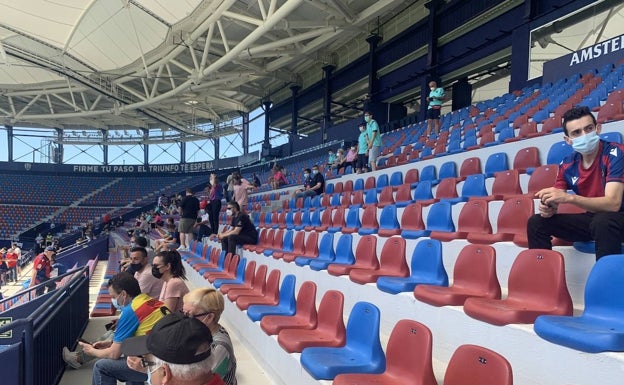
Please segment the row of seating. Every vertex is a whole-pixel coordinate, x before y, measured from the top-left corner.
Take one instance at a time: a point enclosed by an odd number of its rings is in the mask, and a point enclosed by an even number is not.
[[[115,315],[117,309],[112,304],[112,299],[108,291],[107,283],[110,278],[119,273],[121,258],[121,251],[119,250],[108,252],[108,258],[106,264],[106,268],[103,282],[99,290],[92,310],[89,317],[102,317]]]

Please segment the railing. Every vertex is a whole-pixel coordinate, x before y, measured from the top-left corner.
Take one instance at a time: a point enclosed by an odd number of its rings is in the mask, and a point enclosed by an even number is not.
[[[65,367],[61,354],[62,346],[73,346],[76,340],[83,333],[88,321],[88,267],[84,267],[33,287],[20,295],[28,295],[29,301],[0,313],[0,359],[3,369],[3,377],[0,383],[19,385],[48,385],[58,383]],[[39,288],[58,282],[66,282],[58,288],[40,297],[35,297],[34,293]],[[12,301],[15,296],[4,300]]]

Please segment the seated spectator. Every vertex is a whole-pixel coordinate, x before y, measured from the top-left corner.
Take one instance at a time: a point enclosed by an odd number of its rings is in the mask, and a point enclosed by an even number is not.
[[[163,280],[163,285],[159,296],[159,300],[164,303],[167,308],[174,312],[182,310],[182,298],[189,290],[185,282],[186,278],[185,273],[185,269],[182,263],[180,254],[175,250],[161,251],[155,254],[152,266],[152,275],[156,278]]]
[[[194,227],[194,234],[195,240],[201,242],[204,237],[209,237],[211,234],[211,230],[209,225],[210,223],[210,216],[208,212],[204,209],[200,209],[199,213],[200,217],[197,218],[197,221]]]
[[[304,197],[303,198],[308,196],[313,197],[322,194],[324,190],[325,181],[323,175],[320,173],[317,165],[312,166],[312,177],[310,183],[310,187],[301,192],[296,194],[296,198]]]
[[[231,228],[217,235],[218,239],[222,241],[222,249],[229,253],[236,254],[236,244],[256,244],[258,240],[258,232],[247,214],[241,212],[238,203],[234,201],[227,203],[227,215],[231,217]]]
[[[332,169],[336,169],[337,173],[345,160],[344,150],[340,147],[337,151],[335,159],[331,166]]]
[[[349,149],[345,158],[345,162],[343,163],[343,167],[346,169],[347,166],[351,166],[353,171],[354,170],[356,169],[357,158],[358,156],[357,151],[357,147],[356,145],[352,145]]]
[[[147,250],[143,247],[139,246],[135,246],[130,251],[131,263],[126,271],[134,276],[138,281],[142,293],[146,294],[153,298],[158,298],[162,290],[163,281],[157,278],[152,275],[152,267],[149,263]]]
[[[311,170],[310,168],[306,168],[303,173],[304,179],[303,183],[303,187],[300,189],[295,190],[293,194],[293,198],[296,198],[298,194],[307,190],[311,187],[312,179]]]
[[[211,346],[213,342],[213,338],[208,327],[197,319],[174,313],[166,316],[155,325],[152,332],[148,336],[129,339],[123,343],[122,350],[127,359],[127,365],[147,378],[148,384],[155,385],[226,385],[218,374],[214,373],[211,368],[213,360]]]
[[[271,185],[272,189],[277,189],[283,186],[288,184],[284,174],[284,168],[280,167],[274,173],[271,180]]]
[[[252,177],[253,183],[252,183],[254,187],[259,188],[261,187],[261,181],[259,177],[257,176],[255,172],[253,174],[252,172]]]
[[[336,160],[336,156],[337,157],[333,150],[330,149],[328,152],[328,156],[326,166],[327,168],[331,168],[334,164]]]
[[[156,230],[161,237],[161,238],[154,240],[154,251],[157,252],[167,250],[177,249],[180,245],[179,234],[178,230],[175,224],[173,217],[168,217],[166,221],[166,228],[157,227]]]

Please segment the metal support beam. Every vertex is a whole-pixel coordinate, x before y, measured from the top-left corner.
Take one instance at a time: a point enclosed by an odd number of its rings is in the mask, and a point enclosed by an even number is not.
[[[144,165],[147,169],[147,167],[149,163],[149,145],[147,139],[149,139],[149,130],[147,129],[143,129],[142,131],[141,129],[143,139]]]
[[[366,40],[369,44],[369,63],[368,61],[369,68],[368,75],[369,73],[368,84],[368,93],[367,98],[369,103],[373,103],[377,101],[378,82],[377,75],[377,56],[376,52],[378,44],[381,42],[382,38],[380,35],[374,34],[367,37]]]
[[[297,119],[298,121],[298,112],[297,95],[301,87],[295,84],[290,87],[291,93],[292,104],[291,121],[291,127],[289,140],[290,154],[294,153],[293,152],[293,148],[294,142],[298,136]]]
[[[108,155],[109,153],[108,149],[108,145],[104,145],[102,146],[103,156],[103,165],[108,165],[109,163]],[[102,136],[102,142],[105,144],[108,142],[109,138],[109,132],[110,131],[102,129],[104,130],[101,130]]]
[[[63,130],[59,128],[56,128],[55,131],[56,131],[56,135],[58,140],[56,144],[55,153],[53,151],[53,163],[58,164],[63,164],[63,150],[64,150],[62,141],[63,135]]]
[[[264,101],[263,101],[262,105],[265,113],[265,125],[264,136],[263,147],[266,146],[270,146],[270,112],[272,105],[272,101],[268,99]]]
[[[249,113],[247,112],[238,112],[241,114],[242,118],[242,140],[243,154],[246,155],[249,153]]]
[[[5,126],[7,133],[7,142],[8,162],[13,162],[13,140],[14,136],[13,131],[13,126],[9,125],[5,125]]]
[[[324,74],[324,78],[323,80],[324,84],[323,103],[323,115],[321,127],[321,143],[325,143],[327,136],[327,130],[332,126],[331,117],[331,78],[333,70],[336,68],[335,66],[330,64],[331,65],[325,65],[322,69]]]

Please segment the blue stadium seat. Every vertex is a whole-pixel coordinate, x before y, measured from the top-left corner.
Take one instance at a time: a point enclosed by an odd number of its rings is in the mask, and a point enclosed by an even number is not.
[[[484,173],[487,178],[494,177],[494,173],[501,171],[505,171],[509,169],[507,153],[503,152],[498,152],[500,153],[495,153],[490,155],[487,159],[484,168]]]
[[[574,151],[571,146],[564,141],[560,141],[552,144],[548,151],[546,160],[546,164],[560,164],[563,159]]]
[[[388,205],[383,208],[379,218],[379,226],[378,235],[384,237],[390,237],[396,235],[400,235],[401,231],[399,223],[397,217],[397,211],[395,205]]]
[[[305,348],[301,354],[301,364],[316,380],[332,380],[337,374],[348,373],[380,373],[385,370],[386,362],[384,353],[379,339],[380,319],[380,311],[375,305],[365,302],[356,302],[350,314],[346,329],[346,344],[342,347],[333,348],[325,347],[313,347]]]
[[[598,260],[592,269],[586,283],[585,292],[585,305],[583,314],[577,317],[569,316],[540,316],[535,320],[534,329],[539,336],[551,342],[586,352],[595,353],[609,351],[624,352],[624,254],[606,256]]]
[[[389,179],[387,174],[380,174],[377,179],[376,184],[376,188],[377,192],[381,192],[383,188],[389,185]]]
[[[333,245],[333,237],[334,233],[325,233],[321,239],[318,250],[318,256],[315,258],[311,258],[300,256],[295,259],[295,263],[299,266],[309,265],[313,260],[317,260],[323,263],[333,263],[335,257],[335,253]]]
[[[446,231],[455,232],[455,227],[452,218],[452,206],[450,202],[443,201],[434,203],[431,207],[427,216],[426,229],[430,231]]]
[[[260,321],[264,316],[271,315],[280,315],[291,316],[295,314],[296,307],[295,294],[295,283],[296,279],[295,275],[287,274],[283,280],[279,292],[279,303],[273,306],[269,305],[250,305],[247,309],[247,316],[253,321]]]
[[[457,166],[455,161],[447,161],[440,166],[438,175],[437,182],[441,181],[442,179],[451,178],[457,178],[458,174],[457,173]]]
[[[436,184],[437,179],[436,174],[436,169],[434,165],[427,165],[420,171],[420,175],[419,182],[428,181],[432,184]]]
[[[414,249],[410,265],[411,273],[409,277],[379,277],[377,281],[377,287],[383,291],[394,294],[411,291],[419,284],[427,284],[441,286],[448,286],[448,276],[443,264],[442,251],[442,242],[432,239],[424,239],[418,242]]]

